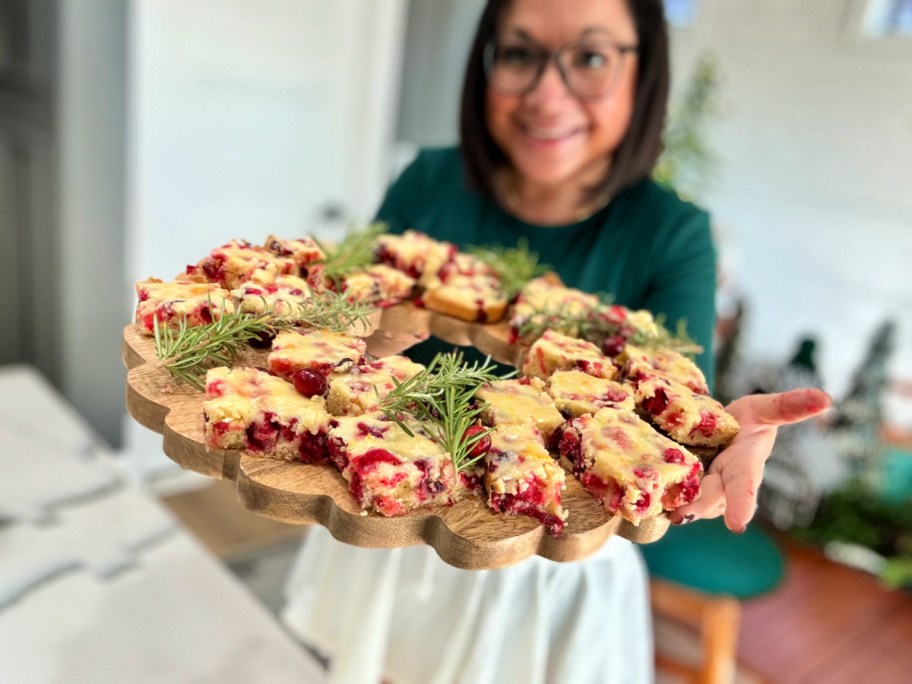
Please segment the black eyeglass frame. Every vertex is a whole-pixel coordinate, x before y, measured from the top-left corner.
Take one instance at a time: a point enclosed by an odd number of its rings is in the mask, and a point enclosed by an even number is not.
[[[486,81],[491,88],[502,94],[512,96],[523,96],[533,91],[538,85],[549,64],[553,62],[565,86],[575,97],[585,100],[595,100],[606,96],[617,83],[617,74],[610,85],[601,93],[590,95],[584,95],[577,92],[570,82],[568,76],[559,60],[560,56],[568,49],[581,47],[586,45],[587,41],[576,41],[564,45],[557,50],[553,51],[536,44],[531,41],[525,41],[530,48],[538,52],[541,57],[537,72],[528,86],[522,90],[514,91],[499,89],[493,84],[491,76],[494,66],[494,52],[503,37],[493,36],[486,44],[483,51],[483,67]],[[599,44],[611,46],[621,54],[622,59],[627,53],[639,53],[639,45],[623,45],[600,39]]]

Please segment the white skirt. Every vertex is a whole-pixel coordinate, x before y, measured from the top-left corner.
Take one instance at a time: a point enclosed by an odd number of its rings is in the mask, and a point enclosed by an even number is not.
[[[331,660],[328,682],[347,684],[379,684],[382,679],[393,684],[547,684],[628,684],[653,682],[654,672],[647,575],[641,556],[632,543],[614,536],[593,557],[576,563],[558,563],[535,556],[505,569],[476,571],[458,569],[444,563],[429,546],[396,549],[364,549],[337,542],[323,527],[315,526],[308,532],[289,577],[282,619],[301,640]]]

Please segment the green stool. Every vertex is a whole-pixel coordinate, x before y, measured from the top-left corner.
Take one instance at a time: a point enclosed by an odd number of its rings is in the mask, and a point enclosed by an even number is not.
[[[776,544],[755,522],[741,535],[734,534],[727,529],[722,518],[694,522],[683,526],[672,526],[659,541],[639,546],[651,575],[713,595],[726,594],[739,599],[746,599],[769,592],[783,580],[785,568],[784,556]]]

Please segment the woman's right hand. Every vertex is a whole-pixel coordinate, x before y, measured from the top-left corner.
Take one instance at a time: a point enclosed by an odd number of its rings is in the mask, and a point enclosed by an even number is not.
[[[673,524],[680,524],[702,518],[713,518],[724,514],[726,526],[735,533],[743,532],[755,513],[759,488],[765,463],[771,454],[779,426],[800,422],[821,414],[831,406],[832,401],[829,395],[818,389],[797,389],[781,393],[748,395],[734,401],[725,408],[741,424],[741,429],[730,445],[716,456],[707,470],[701,484],[701,493],[695,501],[672,512],[669,517]]]

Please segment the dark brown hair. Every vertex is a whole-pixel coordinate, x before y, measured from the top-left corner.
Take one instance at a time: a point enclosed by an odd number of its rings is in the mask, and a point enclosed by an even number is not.
[[[638,37],[638,71],[631,122],[627,132],[616,150],[608,173],[602,183],[592,190],[592,195],[614,195],[651,174],[662,150],[661,138],[666,114],[670,77],[668,37],[662,0],[626,0],[627,7],[635,24]],[[469,184],[490,198],[496,198],[492,182],[495,170],[506,162],[506,157],[490,135],[486,122],[485,109],[486,81],[483,64],[483,54],[488,41],[494,36],[499,18],[510,0],[489,0],[481,16],[469,56],[463,86],[460,119],[460,145]]]

